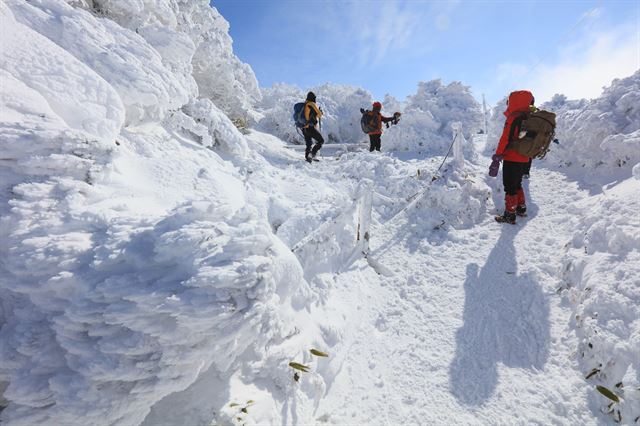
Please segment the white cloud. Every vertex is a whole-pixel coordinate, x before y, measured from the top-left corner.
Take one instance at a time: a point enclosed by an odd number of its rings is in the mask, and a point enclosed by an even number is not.
[[[610,85],[613,79],[629,76],[640,68],[640,43],[638,39],[640,28],[634,25],[593,33],[583,39],[559,50],[559,60],[552,64],[542,63],[533,69],[521,64],[500,64],[497,74],[509,87],[506,91],[523,88],[530,88],[536,97],[538,104],[550,99],[555,93],[563,93],[570,99],[598,97],[602,92],[603,87]]]
[[[387,55],[391,49],[398,49],[405,48],[419,28],[421,21],[421,14],[396,2],[374,3],[365,3],[371,8],[367,14],[363,13],[363,5],[357,2],[351,3],[352,7],[349,14],[349,29],[359,48],[359,62],[362,67],[379,64]]]

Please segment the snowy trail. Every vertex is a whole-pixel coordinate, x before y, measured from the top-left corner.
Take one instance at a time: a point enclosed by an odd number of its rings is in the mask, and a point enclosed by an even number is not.
[[[586,195],[559,173],[536,169],[528,191],[530,216],[515,226],[500,226],[490,217],[472,229],[453,231],[439,242],[436,235],[413,235],[410,226],[402,226],[400,235],[389,235],[392,230],[381,227],[374,229],[372,246],[391,239],[401,240],[384,251],[378,261],[394,273],[391,277],[379,276],[362,261],[338,278],[333,300],[327,302],[339,312],[352,312],[353,318],[344,317],[344,323],[358,325],[344,332],[342,346],[346,349],[335,357],[344,364],[318,410],[320,419],[332,423],[368,424],[531,424],[589,424],[595,422],[588,408],[582,377],[573,364],[568,326],[570,311],[556,294],[561,251],[571,235],[572,221],[566,217],[571,204]]]

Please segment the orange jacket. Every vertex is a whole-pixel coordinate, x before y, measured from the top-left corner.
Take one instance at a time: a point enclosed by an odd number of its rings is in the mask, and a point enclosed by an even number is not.
[[[513,162],[528,163],[530,159],[507,147],[510,141],[518,137],[522,120],[525,113],[529,111],[534,99],[533,95],[528,91],[516,91],[509,94],[507,110],[504,113],[506,119],[503,131],[496,149],[495,154],[504,156],[504,160]]]
[[[381,135],[382,133],[382,123],[390,122],[394,120],[394,117],[388,117],[382,116],[382,114],[374,109],[372,112],[374,113],[374,117],[376,130],[367,134],[372,135]]]
[[[314,102],[310,101],[306,101],[304,108],[304,117],[308,124],[303,127],[304,128],[313,127],[317,124],[319,119],[322,117],[322,113]]]

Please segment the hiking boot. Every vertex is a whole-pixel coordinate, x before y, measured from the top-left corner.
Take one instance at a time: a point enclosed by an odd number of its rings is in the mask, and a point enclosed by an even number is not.
[[[308,163],[312,163],[312,159],[311,155],[307,153],[305,156],[305,161],[310,162]]]
[[[516,207],[516,214],[517,216],[526,217],[527,215],[527,210],[526,205],[522,204]]]
[[[500,223],[507,223],[515,225],[516,223],[516,214],[505,211],[503,215],[497,216],[495,216],[495,220]]]

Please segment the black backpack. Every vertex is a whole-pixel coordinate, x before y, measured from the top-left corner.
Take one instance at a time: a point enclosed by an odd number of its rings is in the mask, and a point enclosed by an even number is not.
[[[362,131],[367,134],[374,131],[378,130],[377,127],[376,113],[373,111],[361,109],[360,110],[361,114],[362,112],[361,125]]]
[[[537,110],[533,112],[525,113],[520,128],[520,134],[527,132],[522,138],[515,137],[509,144],[508,148],[514,150],[520,154],[530,158],[543,158],[549,150],[549,146],[554,137],[556,124],[556,115],[552,112],[541,110]]]

